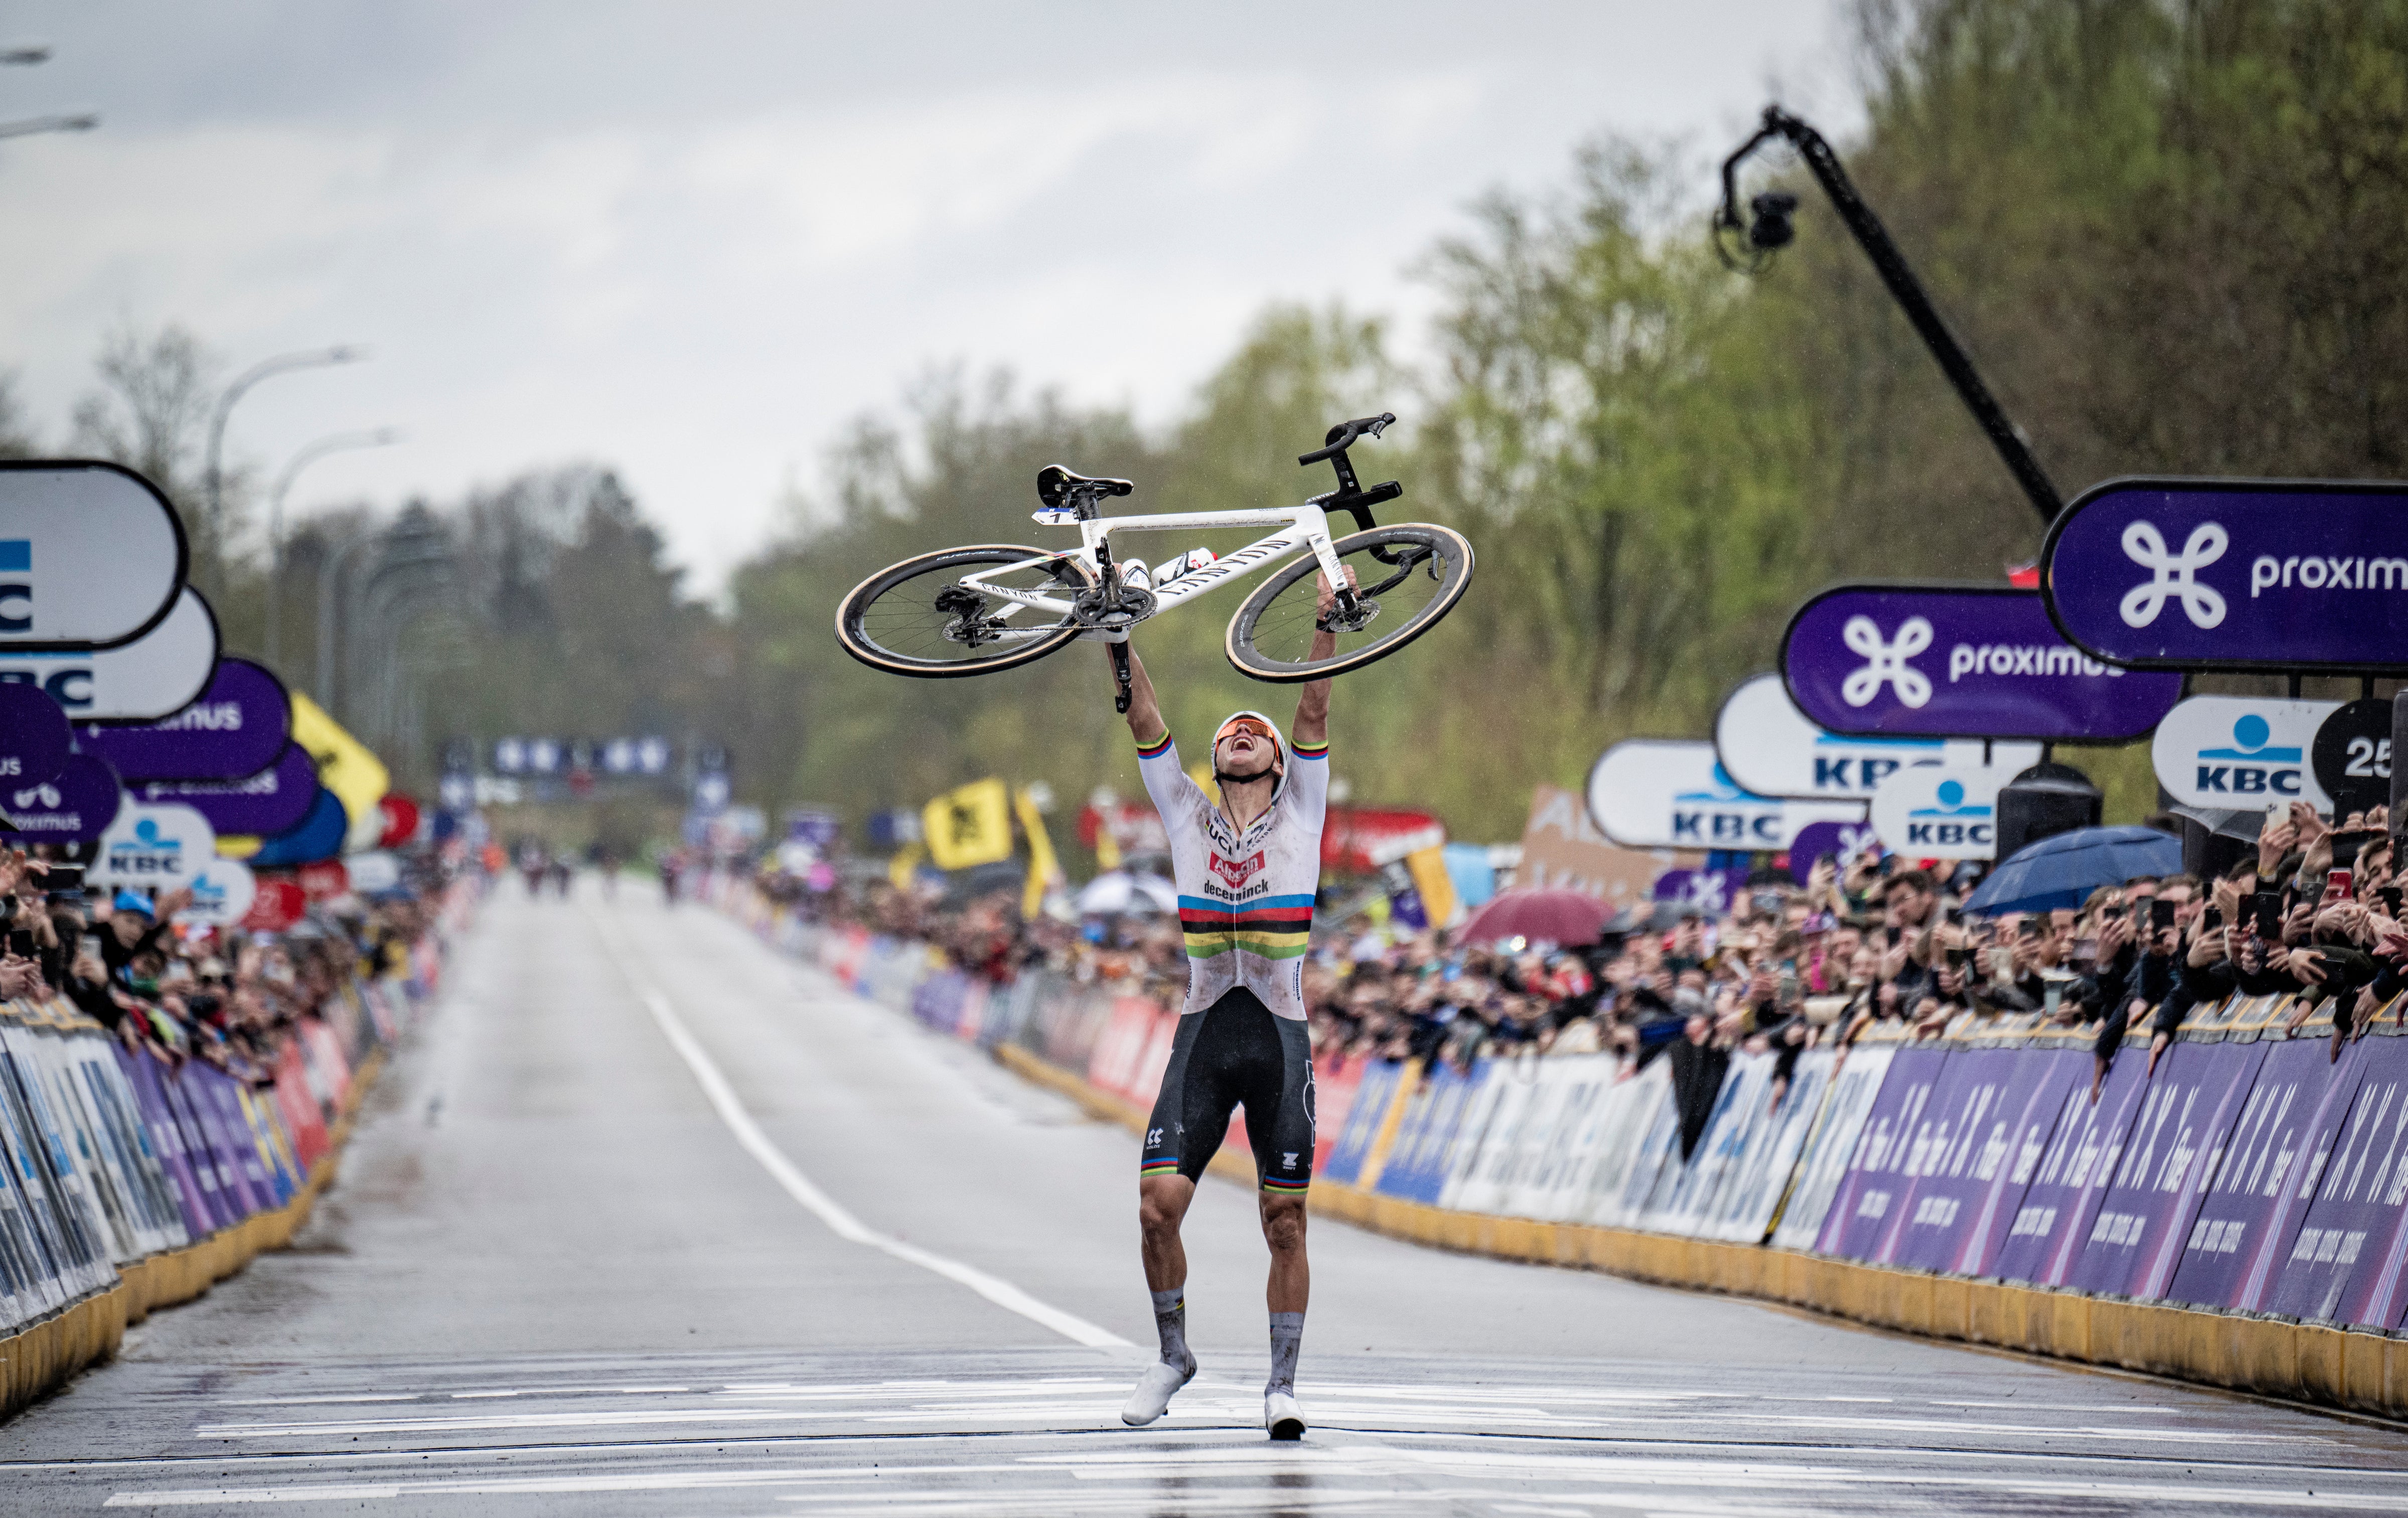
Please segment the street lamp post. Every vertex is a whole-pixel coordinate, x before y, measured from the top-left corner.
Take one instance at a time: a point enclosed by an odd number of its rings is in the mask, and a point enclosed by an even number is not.
[[[236,377],[221,394],[213,413],[206,461],[207,515],[212,554],[222,560],[222,437],[232,409],[248,389],[275,375],[304,368],[341,365],[366,359],[367,350],[355,345],[340,345],[321,350],[301,351],[270,357]]]
[[[271,667],[279,667],[280,646],[280,611],[282,578],[283,518],[286,497],[299,473],[317,459],[337,451],[390,446],[400,441],[403,435],[395,428],[384,428],[331,435],[310,442],[294,455],[280,476],[272,494],[268,531],[271,561],[266,600],[265,659]]]

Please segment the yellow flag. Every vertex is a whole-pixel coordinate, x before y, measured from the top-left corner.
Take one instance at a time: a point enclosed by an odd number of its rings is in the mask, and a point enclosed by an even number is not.
[[[292,738],[314,759],[320,783],[335,794],[344,808],[350,824],[345,846],[350,850],[373,848],[384,828],[378,804],[390,787],[390,773],[376,754],[345,730],[308,696],[296,691],[292,694]]]
[[[1405,856],[1405,862],[1422,902],[1426,920],[1433,929],[1446,926],[1459,910],[1459,901],[1445,866],[1442,846],[1425,849]]]
[[[1023,902],[1024,919],[1034,919],[1039,914],[1046,891],[1064,877],[1040,813],[1028,791],[1024,787],[1013,794],[1014,809],[1029,845],[1030,859]]]
[[[930,802],[924,809],[924,837],[933,863],[940,869],[954,870],[1009,859],[1013,852],[1007,789],[1001,779],[992,778],[962,786]]]
[[[1203,793],[1209,801],[1217,807],[1223,800],[1211,761],[1208,759],[1189,767],[1187,772],[1191,780]]]

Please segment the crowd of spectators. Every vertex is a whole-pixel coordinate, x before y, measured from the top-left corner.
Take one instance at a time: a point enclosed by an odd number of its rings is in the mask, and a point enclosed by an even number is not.
[[[86,890],[80,866],[0,848],[0,1000],[64,998],[133,1049],[146,1047],[172,1066],[198,1058],[245,1081],[265,1086],[297,1020],[316,1013],[353,972],[375,977],[406,969],[408,948],[430,925],[426,907],[414,894],[396,891],[369,901],[352,897],[339,909],[316,909],[281,934],[264,934],[225,927],[194,927],[177,921],[193,898],[182,887],[156,896],[135,890]]]
[[[2210,881],[2182,874],[2140,877],[2099,887],[2077,908],[1970,915],[1962,905],[1980,877],[1972,866],[1943,874],[1886,853],[1816,862],[1802,885],[1785,869],[1761,868],[1729,910],[1713,915],[1670,906],[1611,928],[1593,945],[1459,941],[1444,932],[1406,932],[1362,916],[1317,923],[1302,980],[1316,1049],[1469,1067],[1479,1056],[1610,1052],[1635,1067],[1669,1054],[1676,1085],[1713,1096],[1735,1050],[1775,1053],[1777,1086],[1785,1086],[1803,1051],[1850,1044],[1882,1024],[1906,1038],[1929,1038],[2002,1019],[2080,1030],[2093,1043],[2101,1075],[2131,1028],[2146,1028],[2153,1063],[2191,1009],[2231,996],[2298,993],[2290,1026],[2330,1006],[2335,1053],[2402,988],[2408,940],[2384,810],[2328,821],[2300,802],[2268,817],[2256,847]],[[1022,920],[1016,894],[998,893],[957,907],[881,880],[865,892],[811,895],[813,912],[936,944],[961,968],[1001,982],[1038,964],[1075,981],[1119,981],[1175,1009],[1184,994],[1184,964],[1176,920],[1163,915]]]

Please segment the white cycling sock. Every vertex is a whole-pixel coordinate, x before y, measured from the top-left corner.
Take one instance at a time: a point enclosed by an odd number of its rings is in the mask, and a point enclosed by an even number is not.
[[[1161,1348],[1161,1362],[1185,1371],[1194,1368],[1196,1362],[1185,1342],[1183,1287],[1175,1287],[1168,1290],[1152,1292],[1154,1318]]]
[[[1265,1388],[1266,1394],[1280,1393],[1293,1395],[1296,1366],[1298,1356],[1305,1314],[1301,1312],[1279,1313],[1269,1313],[1271,1358],[1270,1377]]]

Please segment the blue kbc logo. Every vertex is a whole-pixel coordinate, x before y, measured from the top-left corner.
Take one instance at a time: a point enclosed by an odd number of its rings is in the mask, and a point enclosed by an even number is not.
[[[2197,752],[2196,790],[2243,795],[2300,796],[2302,793],[2302,751],[2300,747],[2269,746],[2272,729],[2265,717],[2253,713],[2239,718],[2233,728],[2234,747],[2203,749]]]
[[[162,836],[157,820],[144,817],[135,824],[133,840],[117,843],[110,848],[109,864],[113,872],[124,875],[177,876],[184,873],[180,839]]]
[[[1767,849],[1781,847],[1783,821],[1779,802],[1744,791],[1734,782],[1719,762],[1713,766],[1713,788],[1675,794],[1671,833],[1676,839],[1704,844],[1742,844]]]
[[[32,627],[33,587],[28,580],[0,581],[0,634],[29,632]],[[32,568],[32,544],[30,539],[0,539],[0,574],[30,575]]]
[[[1908,845],[1941,847],[1984,846],[1994,842],[1993,809],[1988,804],[1967,804],[1964,783],[1952,779],[1942,781],[1936,789],[1937,807],[1912,809],[1908,814]]]

